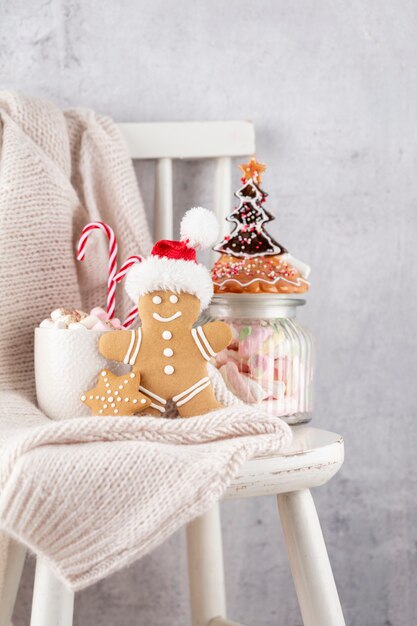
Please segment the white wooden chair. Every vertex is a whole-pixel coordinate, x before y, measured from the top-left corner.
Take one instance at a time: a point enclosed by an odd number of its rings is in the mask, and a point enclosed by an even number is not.
[[[334,476],[343,463],[344,443],[339,435],[308,426],[296,426],[294,430],[294,439],[291,449],[282,454],[252,460],[244,465],[224,498],[243,498],[277,494],[279,512],[294,582],[305,626],[346,626],[310,488],[324,484]],[[222,225],[231,203],[231,158],[252,155],[255,151],[254,126],[249,122],[231,122],[120,124],[133,159],[156,159],[155,240],[173,236],[172,159],[216,159],[213,207]],[[187,526],[187,538],[192,626],[240,626],[226,618],[226,606],[219,507],[218,503],[213,509]],[[74,596],[54,575],[44,561],[39,558],[37,562],[32,607],[31,626],[72,626]],[[12,541],[8,562],[5,599],[0,608],[0,626],[8,626],[13,608],[23,565],[25,548]]]

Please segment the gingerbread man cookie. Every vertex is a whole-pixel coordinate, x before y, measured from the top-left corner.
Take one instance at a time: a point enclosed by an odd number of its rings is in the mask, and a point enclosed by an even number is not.
[[[219,321],[193,327],[199,316],[200,310],[209,304],[213,291],[213,286],[208,269],[196,262],[196,249],[210,245],[216,238],[217,220],[211,212],[201,208],[195,208],[186,213],[181,224],[181,241],[160,241],[156,243],[150,256],[142,262],[132,267],[127,276],[126,289],[131,298],[138,304],[138,312],[143,326],[136,331],[119,331],[107,333],[100,338],[99,349],[106,358],[130,364],[133,372],[142,375],[139,390],[152,399],[151,414],[163,416],[168,401],[173,400],[181,417],[195,416],[222,407],[215,397],[207,371],[207,362],[231,342],[232,334],[228,325]]]
[[[213,322],[192,328],[199,315],[200,305],[197,297],[189,293],[158,290],[139,297],[138,308],[142,326],[137,331],[118,331],[107,333],[100,338],[99,349],[106,358],[131,364],[133,373],[141,373],[141,383],[138,389],[152,399],[152,414],[163,415],[168,400],[173,400],[181,417],[188,417],[204,413],[222,406],[216,399],[207,372],[207,362],[230,343],[232,336],[229,326],[221,321]]]

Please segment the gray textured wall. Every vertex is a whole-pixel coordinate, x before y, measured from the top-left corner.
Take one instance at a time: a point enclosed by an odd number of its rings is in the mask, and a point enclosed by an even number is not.
[[[315,495],[348,623],[352,626],[411,626],[417,613],[416,574],[416,429],[415,370],[416,256],[417,76],[415,62],[417,51],[417,6],[414,0],[259,0],[205,1],[70,0],[3,0],[0,5],[0,85],[50,98],[63,106],[84,105],[112,115],[117,121],[252,119],[256,123],[258,156],[270,166],[264,185],[270,193],[269,207],[280,215],[273,230],[294,254],[312,263],[312,292],[303,317],[316,332],[319,351],[316,424],[345,433],[347,461],[339,476]],[[230,615],[248,624],[264,626],[276,623],[299,624],[300,620],[272,499],[232,503],[223,506]],[[135,566],[78,595],[76,625],[141,624],[163,626],[188,623],[184,538],[181,532]],[[178,210],[197,202],[211,206],[209,168],[189,166],[176,167]],[[29,567],[17,612],[17,626],[26,624],[31,580]],[[145,164],[137,173],[149,207],[152,200],[151,167]]]

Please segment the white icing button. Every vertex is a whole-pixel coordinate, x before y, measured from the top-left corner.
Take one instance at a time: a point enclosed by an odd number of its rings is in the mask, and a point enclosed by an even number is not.
[[[134,379],[133,378],[135,377],[135,374],[134,373],[130,373],[130,378]]]
[[[170,375],[174,373],[174,367],[172,365],[168,365],[164,367],[164,373],[168,375]]]
[[[135,404],[139,401],[136,399],[134,399],[133,402]]]
[[[108,400],[110,403],[113,402],[113,398],[111,395],[108,399]]]
[[[111,394],[112,393],[110,389],[108,391],[107,389],[107,394]]]
[[[143,404],[147,402],[146,401],[143,397],[143,399],[141,399],[141,403]]]
[[[123,389],[123,385],[119,385],[119,389]]]
[[[171,295],[169,299],[171,303],[177,303],[178,301],[178,297],[175,295]]]
[[[90,394],[89,399],[92,400],[93,398],[92,394],[91,396]]]
[[[106,387],[110,387],[110,383],[106,383],[105,385]]]
[[[118,409],[115,409],[114,412],[116,415],[118,413]]]
[[[101,401],[105,401],[106,399],[103,395],[101,398]]]
[[[128,384],[128,380],[126,380],[128,379],[124,380],[124,384]]]
[[[123,400],[125,400],[125,402],[129,402],[129,398],[127,397]]]
[[[169,357],[173,356],[173,350],[170,348],[165,348],[163,351],[164,356]]]
[[[162,302],[162,298],[159,296],[155,296],[152,298],[152,302],[155,304],[160,304]]]
[[[121,397],[118,397],[117,400],[117,402],[120,402],[122,400]]]
[[[103,370],[101,373],[102,376],[106,376],[107,372]]]
[[[114,395],[116,395],[116,396],[120,393],[117,391],[118,390],[114,391]]]
[[[172,333],[170,331],[166,330],[162,332],[162,338],[165,340],[170,340],[172,337]]]
[[[97,400],[99,400],[99,396],[98,395],[94,398]]]
[[[85,401],[86,400],[86,396],[84,395],[81,396],[81,401]]]
[[[117,405],[114,403],[112,403],[111,406],[113,408]]]
[[[106,404],[104,404],[103,407],[103,409],[106,409],[108,405]]]

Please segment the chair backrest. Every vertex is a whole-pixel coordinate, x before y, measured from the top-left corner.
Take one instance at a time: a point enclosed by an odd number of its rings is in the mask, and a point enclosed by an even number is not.
[[[219,220],[222,236],[226,233],[226,224],[224,219],[230,211],[231,199],[231,158],[253,155],[255,151],[255,135],[253,122],[245,121],[235,121],[221,122],[132,123],[123,123],[119,125],[127,143],[132,160],[156,160],[156,180],[154,232],[155,239],[173,239],[173,194],[172,163],[174,159],[216,159],[215,174],[213,208]]]

